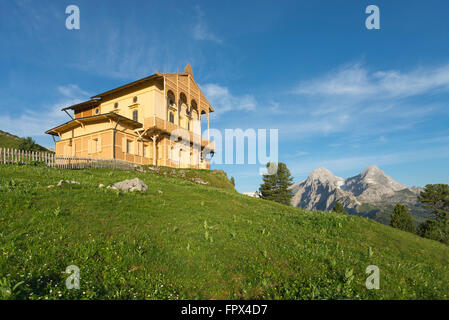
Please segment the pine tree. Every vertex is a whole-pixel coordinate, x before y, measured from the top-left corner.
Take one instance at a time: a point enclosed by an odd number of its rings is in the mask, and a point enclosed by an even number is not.
[[[233,176],[232,175],[230,181],[233,186],[235,187],[235,180]]]
[[[267,174],[263,175],[263,183],[260,187],[261,198],[269,200],[288,205],[290,205],[290,202],[293,195],[289,189],[290,186],[293,185],[293,178],[292,178],[289,170],[285,164],[280,161],[277,165],[277,170],[275,174]],[[267,162],[267,169],[272,165]]]
[[[332,212],[339,213],[346,213],[346,212],[343,206],[340,202],[337,201],[334,206],[332,210]]]
[[[390,226],[406,231],[414,233],[416,232],[416,230],[412,217],[407,208],[407,207],[399,203],[394,207],[394,209],[391,218]]]
[[[425,222],[419,226],[418,232],[421,236],[449,244],[449,185],[445,184],[428,184],[423,192],[418,196],[418,200],[431,210],[433,216]]]
[[[446,218],[449,214],[449,185],[445,184],[428,184],[418,197],[418,200],[431,210],[437,220]]]

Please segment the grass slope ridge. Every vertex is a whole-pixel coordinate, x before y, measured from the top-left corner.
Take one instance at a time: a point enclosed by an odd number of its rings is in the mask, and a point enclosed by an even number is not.
[[[0,168],[0,293],[2,298],[30,299],[81,299],[86,298],[109,299],[329,299],[447,299],[449,295],[449,247],[360,217],[320,212],[310,212],[238,194],[234,190],[195,183],[181,177],[164,176],[153,172],[127,172],[102,169],[75,171],[65,171],[52,168],[7,165]],[[126,193],[98,188],[99,183],[108,184],[134,177],[142,179],[150,189],[145,193]],[[68,265],[78,265],[81,277],[80,290],[65,290],[65,281],[68,275],[63,273]],[[370,265],[377,265],[380,270],[380,290],[367,290],[365,269]],[[74,180],[82,183],[46,188],[61,179]]]
[[[0,130],[0,148],[6,148],[17,149],[19,148],[21,144],[25,139],[11,134],[7,132]],[[40,151],[50,151],[45,148],[37,144],[36,143],[36,148]]]

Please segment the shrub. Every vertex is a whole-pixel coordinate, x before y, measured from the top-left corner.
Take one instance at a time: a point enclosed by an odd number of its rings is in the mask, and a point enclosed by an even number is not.
[[[332,210],[332,212],[339,213],[346,213],[345,209],[341,203],[337,201],[334,206]]]
[[[415,233],[416,229],[414,223],[413,224],[413,219],[406,206],[403,205],[399,203],[394,207],[393,213],[391,219],[390,226],[402,230],[409,232]]]

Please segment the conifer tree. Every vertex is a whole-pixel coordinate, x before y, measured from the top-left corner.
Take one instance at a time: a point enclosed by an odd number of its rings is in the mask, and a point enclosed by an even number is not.
[[[406,231],[414,233],[417,231],[413,222],[413,219],[406,206],[402,205],[403,204],[398,203],[394,208],[391,218],[390,226]]]
[[[346,213],[346,212],[343,206],[340,202],[337,201],[334,206],[332,210],[332,212],[339,213]]]
[[[269,200],[288,205],[290,205],[290,202],[293,195],[289,189],[290,186],[293,185],[293,178],[292,178],[289,170],[285,164],[280,161],[277,165],[277,170],[275,174],[265,174],[263,177],[263,183],[260,187],[261,198]],[[267,162],[267,168],[269,168],[271,164]]]

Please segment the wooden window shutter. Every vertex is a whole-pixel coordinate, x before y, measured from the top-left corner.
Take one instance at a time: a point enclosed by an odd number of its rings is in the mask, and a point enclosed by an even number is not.
[[[127,151],[127,141],[126,137],[123,137],[122,142],[122,152],[126,153]]]
[[[88,154],[91,154],[92,152],[92,139],[89,139],[88,142]]]
[[[102,150],[102,141],[101,137],[98,138],[97,147],[98,145],[97,150],[97,152],[101,152]]]

